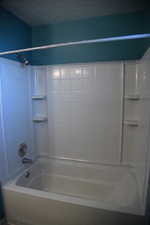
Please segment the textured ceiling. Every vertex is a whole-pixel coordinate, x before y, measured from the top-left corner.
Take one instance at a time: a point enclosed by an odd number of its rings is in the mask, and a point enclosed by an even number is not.
[[[2,6],[6,9],[10,11],[28,24],[33,26],[65,21],[71,20],[75,20],[79,19],[88,18],[99,16],[109,15],[122,13],[133,12],[140,10],[143,10],[146,6],[146,0],[108,0],[0,0]]]

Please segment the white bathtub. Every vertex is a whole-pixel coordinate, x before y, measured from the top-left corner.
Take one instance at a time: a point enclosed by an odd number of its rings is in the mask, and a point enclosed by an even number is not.
[[[21,175],[14,180],[5,185],[3,189],[4,193],[5,203],[7,216],[9,223],[15,223],[35,225],[101,225],[99,224],[106,225],[119,224],[138,224],[142,224],[143,219],[144,209],[140,193],[137,182],[136,176],[133,169],[124,167],[113,167],[95,165],[83,163],[71,162],[64,160],[51,160],[41,159],[28,169]],[[140,215],[139,216],[129,215],[130,214]]]

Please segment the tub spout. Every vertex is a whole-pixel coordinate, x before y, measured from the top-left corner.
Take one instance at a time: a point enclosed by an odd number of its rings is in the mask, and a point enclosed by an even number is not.
[[[25,164],[32,164],[33,162],[33,160],[29,158],[26,158],[26,157],[22,159],[22,163]]]

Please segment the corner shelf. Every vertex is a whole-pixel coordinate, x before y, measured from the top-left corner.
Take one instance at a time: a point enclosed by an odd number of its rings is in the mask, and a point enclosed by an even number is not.
[[[133,101],[137,101],[141,99],[140,96],[141,95],[135,94],[131,95],[127,95],[126,94],[125,99]]]
[[[132,127],[138,127],[140,124],[141,123],[137,120],[125,120],[124,123],[124,125]]]
[[[32,95],[32,100],[45,100],[46,99],[46,95],[34,95],[33,97]]]
[[[46,122],[48,120],[46,116],[35,116],[32,121],[36,123]]]

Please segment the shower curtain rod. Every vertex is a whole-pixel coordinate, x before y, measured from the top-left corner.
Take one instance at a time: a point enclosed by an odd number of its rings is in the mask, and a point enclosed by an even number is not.
[[[68,42],[53,44],[47,45],[36,47],[29,48],[23,49],[15,50],[0,52],[0,56],[2,56],[12,54],[26,52],[34,51],[38,50],[42,50],[47,49],[61,47],[70,46],[86,44],[100,43],[111,42],[125,40],[139,39],[143,39],[150,38],[150,33],[146,33],[148,34],[138,34],[134,35],[118,36],[114,37],[102,38],[88,40],[76,41],[72,42]]]

